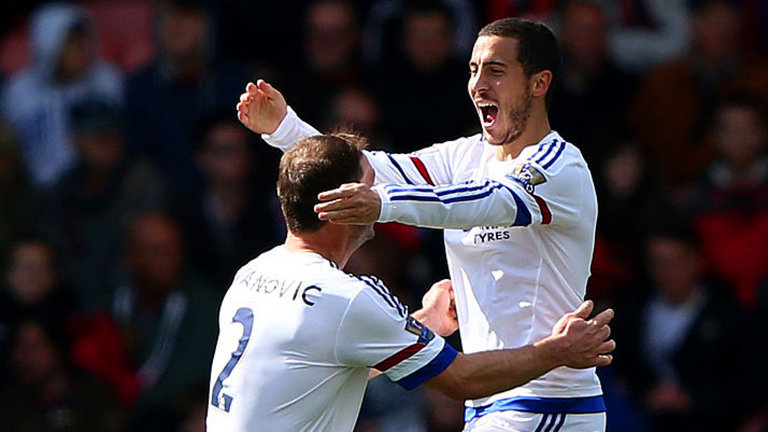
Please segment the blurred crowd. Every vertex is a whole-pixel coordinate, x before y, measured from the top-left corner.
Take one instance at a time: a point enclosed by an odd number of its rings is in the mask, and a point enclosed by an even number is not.
[[[479,26],[503,16],[521,16],[547,21],[560,37],[564,64],[550,111],[551,126],[583,152],[596,182],[599,204],[598,234],[588,295],[602,307],[615,307],[614,336],[618,343],[614,365],[600,370],[609,411],[608,431],[713,431],[768,432],[768,374],[768,115],[768,1],[756,0],[306,0],[260,2],[245,0],[113,0],[54,3],[29,0],[4,3],[0,17],[0,419],[3,431],[203,431],[219,301],[238,267],[284,240],[285,231],[274,191],[279,153],[237,123],[234,106],[247,81],[264,78],[281,90],[297,113],[323,131],[350,126],[368,137],[373,148],[406,153],[437,142],[479,132],[479,124],[466,91],[469,54]],[[348,271],[376,274],[414,310],[431,282],[446,277],[441,232],[385,223],[349,263]],[[462,428],[462,404],[425,390],[406,392],[383,378],[370,383],[357,429],[361,432],[456,432]]]

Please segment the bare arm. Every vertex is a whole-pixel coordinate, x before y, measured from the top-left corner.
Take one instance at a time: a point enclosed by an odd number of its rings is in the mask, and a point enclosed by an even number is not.
[[[586,301],[577,310],[561,318],[555,326],[551,335],[531,345],[519,348],[475,353],[467,355],[459,354],[453,362],[442,373],[427,381],[426,385],[455,399],[469,399],[491,395],[523,384],[557,367],[564,366],[583,368],[609,365],[613,359],[609,353],[615,348],[615,342],[608,339],[610,332],[608,325],[614,314],[611,309],[605,310],[592,319],[586,320],[593,308],[592,301]]]

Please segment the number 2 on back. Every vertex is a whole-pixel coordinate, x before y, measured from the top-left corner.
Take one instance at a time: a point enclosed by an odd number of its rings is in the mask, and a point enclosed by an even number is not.
[[[231,357],[217,378],[212,391],[211,402],[212,405],[229,413],[233,397],[222,392],[223,386],[223,381],[228,378],[234,368],[241,358],[249,341],[253,325],[253,311],[248,308],[239,308],[233,318],[233,322],[240,322],[243,326],[243,332],[236,350],[232,352]]]

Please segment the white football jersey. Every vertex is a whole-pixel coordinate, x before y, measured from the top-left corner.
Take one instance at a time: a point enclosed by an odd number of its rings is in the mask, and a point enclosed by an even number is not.
[[[345,273],[332,262],[315,253],[289,251],[281,245],[263,254],[240,269],[222,302],[219,320],[220,332],[212,364],[207,422],[207,430],[212,432],[297,431],[353,431],[371,368],[375,367],[406,388],[411,389],[442,372],[455,359],[456,353],[444,340],[410,317],[406,309],[377,278],[366,276],[356,276]]]
[[[436,145],[411,154],[392,154],[374,151],[365,153],[376,172],[375,184],[383,203],[379,222],[395,221],[426,227],[445,228],[446,254],[454,290],[463,348],[466,353],[524,346],[549,335],[554,324],[563,315],[577,308],[584,298],[592,260],[597,212],[597,200],[590,172],[579,150],[552,131],[538,143],[527,147],[513,160],[497,161],[494,146],[485,143],[480,134]],[[551,398],[583,398],[587,405],[571,408],[576,412],[594,412],[603,409],[590,397],[602,395],[602,390],[594,369],[577,370],[561,367],[522,386],[490,397],[467,401],[469,407],[483,407],[500,400]],[[301,138],[319,133],[289,110],[289,114],[274,134],[263,136],[269,144],[285,149]]]

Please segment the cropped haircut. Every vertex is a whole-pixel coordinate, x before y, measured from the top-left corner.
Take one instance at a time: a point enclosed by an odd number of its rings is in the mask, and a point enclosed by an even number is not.
[[[319,202],[317,197],[320,192],[334,189],[345,183],[359,182],[363,174],[363,169],[361,164],[362,150],[366,144],[364,139],[355,134],[339,132],[331,134],[309,137],[301,140],[283,155],[280,162],[277,191],[282,210],[289,230],[294,233],[311,233],[321,228],[327,222],[319,220],[313,207]]]
[[[545,70],[552,71],[552,81],[545,97],[546,107],[550,106],[556,84],[559,78],[561,65],[561,55],[559,45],[556,37],[550,28],[541,22],[518,18],[504,18],[489,23],[479,31],[478,36],[495,36],[513,38],[518,41],[518,46],[517,60],[521,63],[526,77]]]

